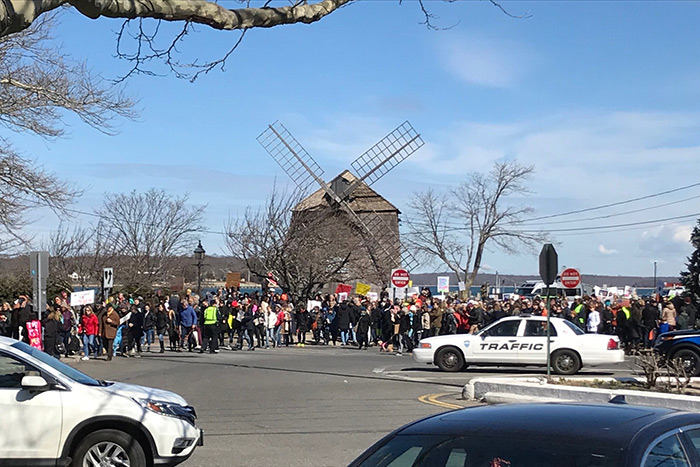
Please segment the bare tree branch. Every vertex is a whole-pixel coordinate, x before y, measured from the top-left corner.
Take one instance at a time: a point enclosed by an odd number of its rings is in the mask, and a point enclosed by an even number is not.
[[[114,134],[113,122],[118,118],[135,118],[134,101],[124,95],[123,91],[89,71],[85,63],[70,61],[59,48],[49,46],[52,29],[55,25],[55,13],[41,16],[30,28],[20,33],[0,38],[0,124],[13,131],[27,131],[49,139],[63,135],[63,115],[69,111],[89,125],[107,134]]]
[[[527,181],[534,171],[534,166],[522,166],[512,161],[495,164],[489,174],[474,173],[462,184],[451,193],[454,202],[450,202],[447,197],[437,195],[431,190],[415,194],[410,207],[413,220],[408,223],[410,240],[418,251],[443,263],[461,280],[465,280],[466,290],[470,289],[481,267],[484,251],[491,244],[510,253],[517,253],[520,246],[531,247],[547,238],[544,234],[537,232],[523,232],[509,227],[520,222],[533,211],[530,207],[506,205],[505,198],[515,194],[527,194]],[[454,228],[455,223],[463,224],[461,228]]]
[[[232,255],[242,259],[253,273],[263,278],[272,273],[282,288],[296,299],[302,300],[313,297],[325,284],[343,281],[346,267],[357,250],[358,237],[350,232],[355,228],[338,210],[330,208],[312,212],[292,213],[293,209],[303,197],[301,193],[281,190],[275,186],[264,207],[256,210],[248,209],[242,218],[228,220],[225,227],[227,245]]]
[[[143,193],[133,191],[128,194],[106,194],[102,209],[98,213],[105,221],[103,225],[104,240],[102,245],[108,245],[113,256],[122,260],[119,267],[126,278],[123,285],[132,290],[145,290],[151,287],[157,282],[169,282],[176,256],[188,254],[196,240],[196,234],[204,229],[202,223],[205,206],[187,206],[188,194],[174,198],[163,190],[153,188]]]

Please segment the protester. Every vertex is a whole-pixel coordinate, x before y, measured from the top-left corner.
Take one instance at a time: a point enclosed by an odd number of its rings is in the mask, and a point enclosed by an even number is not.
[[[98,334],[99,328],[98,318],[93,312],[92,307],[88,305],[84,308],[81,320],[81,332],[83,344],[83,355],[82,360],[86,361],[89,360],[90,350],[92,350],[94,354],[94,358],[98,357],[95,338]]]

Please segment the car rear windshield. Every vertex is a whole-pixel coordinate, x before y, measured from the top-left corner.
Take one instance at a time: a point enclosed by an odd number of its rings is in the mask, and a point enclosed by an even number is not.
[[[536,440],[536,438],[524,439],[517,439],[507,436],[500,438],[477,436],[464,436],[398,435],[377,450],[360,465],[378,467],[566,467],[611,467],[616,465],[620,456],[620,450],[602,448],[582,440],[577,443],[562,443],[563,439]]]

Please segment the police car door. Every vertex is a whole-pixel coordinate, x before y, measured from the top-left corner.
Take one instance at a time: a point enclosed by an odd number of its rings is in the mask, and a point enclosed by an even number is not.
[[[519,363],[526,364],[539,364],[546,365],[546,351],[547,347],[546,343],[547,337],[547,321],[544,319],[531,318],[525,320],[523,337],[519,338],[517,347]],[[553,346],[557,335],[555,327],[552,324],[550,332],[550,341],[553,348]]]
[[[473,353],[472,359],[476,362],[497,363],[518,363],[518,358],[517,351],[513,348],[518,341],[518,333],[523,320],[519,319],[511,319],[498,322],[486,329],[476,338],[472,339]]]

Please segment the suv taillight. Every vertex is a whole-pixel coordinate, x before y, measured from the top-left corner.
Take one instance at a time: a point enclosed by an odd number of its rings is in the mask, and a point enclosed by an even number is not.
[[[610,350],[615,350],[619,349],[619,342],[612,338],[610,338],[607,345],[607,349]]]

